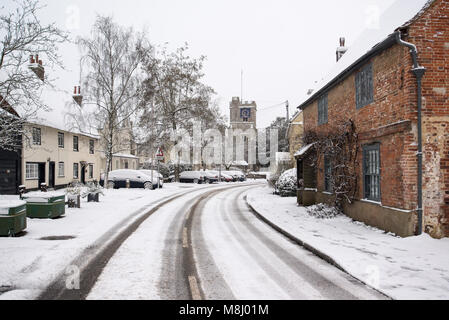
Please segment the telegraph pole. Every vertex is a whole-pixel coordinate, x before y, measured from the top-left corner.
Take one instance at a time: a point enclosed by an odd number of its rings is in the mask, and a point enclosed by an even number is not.
[[[286,121],[289,122],[290,113],[289,112],[289,102],[287,99],[286,103],[286,107],[287,115]]]

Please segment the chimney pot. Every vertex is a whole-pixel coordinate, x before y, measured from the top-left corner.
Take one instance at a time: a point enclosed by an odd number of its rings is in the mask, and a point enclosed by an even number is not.
[[[76,85],[74,88],[74,93],[76,96],[77,89]]]
[[[80,90],[80,86],[78,86],[78,94],[80,95],[81,94]]]
[[[39,60],[39,65],[43,66],[42,65],[42,60]]]
[[[345,39],[346,38],[342,37],[340,39],[340,45],[341,47],[345,47]]]

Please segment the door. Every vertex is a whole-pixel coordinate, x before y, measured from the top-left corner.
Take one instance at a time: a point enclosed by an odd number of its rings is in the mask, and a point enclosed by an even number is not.
[[[54,188],[55,186],[55,162],[50,162],[49,165],[49,186],[50,188]]]
[[[38,166],[38,187],[40,190],[41,184],[46,182],[45,180],[46,176],[45,169],[46,164],[44,163],[39,163]]]
[[[17,177],[17,161],[15,160],[2,159],[0,162],[0,194],[13,195],[17,193],[17,187],[18,182]]]
[[[81,183],[84,184],[86,183],[86,165],[81,165]]]

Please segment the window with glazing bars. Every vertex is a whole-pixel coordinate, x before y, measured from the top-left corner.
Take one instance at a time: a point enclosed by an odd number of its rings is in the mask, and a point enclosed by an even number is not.
[[[79,177],[79,165],[78,163],[74,163],[73,166],[73,177],[74,179],[78,179]]]
[[[79,140],[78,136],[74,136],[73,139],[73,150],[77,152],[79,151]]]
[[[59,148],[64,148],[64,133],[58,133],[58,144]]]
[[[318,101],[318,125],[325,124],[328,122],[328,98],[327,94],[324,94]]]
[[[41,130],[42,129],[33,127],[32,130],[32,137],[33,145],[41,145]]]
[[[364,67],[361,71],[356,74],[355,84],[356,88],[356,108],[359,109],[373,102],[374,95],[373,82],[373,73],[372,62]]]
[[[364,190],[365,198],[369,200],[376,201],[381,201],[381,187],[380,183],[381,177],[380,147],[378,143],[374,145],[370,145],[363,148],[364,168]]]

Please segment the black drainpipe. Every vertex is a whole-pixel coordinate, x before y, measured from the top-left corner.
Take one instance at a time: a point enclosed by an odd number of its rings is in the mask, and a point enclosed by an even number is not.
[[[418,64],[418,52],[416,46],[410,43],[406,42],[401,39],[401,32],[397,30],[396,35],[396,39],[398,44],[409,48],[413,61],[413,67],[412,71],[415,76],[417,80],[418,110],[418,150],[417,154],[418,160],[418,207],[417,211],[418,215],[418,226],[417,235],[421,235],[423,231],[423,196],[422,192],[423,178],[423,165],[422,130],[422,79],[425,73],[426,69]]]

